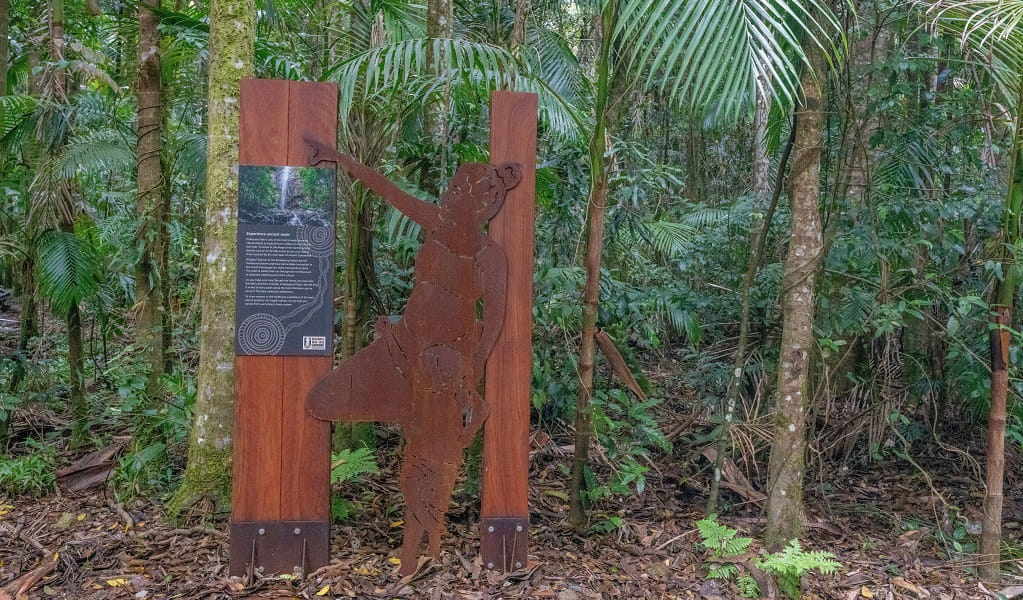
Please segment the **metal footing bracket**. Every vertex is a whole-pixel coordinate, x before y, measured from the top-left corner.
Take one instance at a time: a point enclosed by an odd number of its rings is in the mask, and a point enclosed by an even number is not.
[[[527,543],[529,524],[528,519],[516,517],[503,517],[501,518],[481,518],[481,555],[483,562],[487,569],[503,572],[510,572],[520,570],[527,566]]]
[[[302,576],[328,563],[329,557],[329,523],[314,521],[263,521],[259,522],[231,522],[231,538],[230,575],[244,576],[249,568],[264,575],[279,574]]]

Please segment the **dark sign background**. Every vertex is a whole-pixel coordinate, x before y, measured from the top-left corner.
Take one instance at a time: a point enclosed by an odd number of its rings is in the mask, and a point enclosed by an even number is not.
[[[239,169],[239,206],[236,320],[236,353],[241,355],[332,355],[334,251],[334,214],[335,194],[333,169],[241,165]]]

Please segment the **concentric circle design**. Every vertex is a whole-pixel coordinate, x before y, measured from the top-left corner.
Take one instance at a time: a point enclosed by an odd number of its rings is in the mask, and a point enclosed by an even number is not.
[[[238,343],[244,353],[255,355],[276,355],[283,347],[285,342],[286,334],[284,327],[280,320],[273,315],[265,313],[257,313],[249,316],[242,322],[238,329]]]
[[[298,231],[298,237],[299,243],[315,257],[332,257],[334,248],[334,231],[333,227],[321,226],[308,225],[301,227]]]

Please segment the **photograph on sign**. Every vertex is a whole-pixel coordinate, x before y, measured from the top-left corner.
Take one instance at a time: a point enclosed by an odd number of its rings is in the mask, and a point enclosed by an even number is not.
[[[239,199],[236,353],[243,355],[329,355],[332,351],[333,297],[335,170],[323,168],[240,165],[239,170]]]
[[[334,173],[333,169],[303,167],[242,165],[239,170],[239,223],[248,224],[283,225],[299,227],[310,226],[333,227],[334,187]]]

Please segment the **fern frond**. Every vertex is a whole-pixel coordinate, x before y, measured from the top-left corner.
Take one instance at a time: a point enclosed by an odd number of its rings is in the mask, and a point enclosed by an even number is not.
[[[361,475],[378,473],[379,469],[372,450],[366,447],[362,447],[355,450],[345,449],[338,453],[332,454],[331,471],[331,483],[337,483],[357,480]]]

